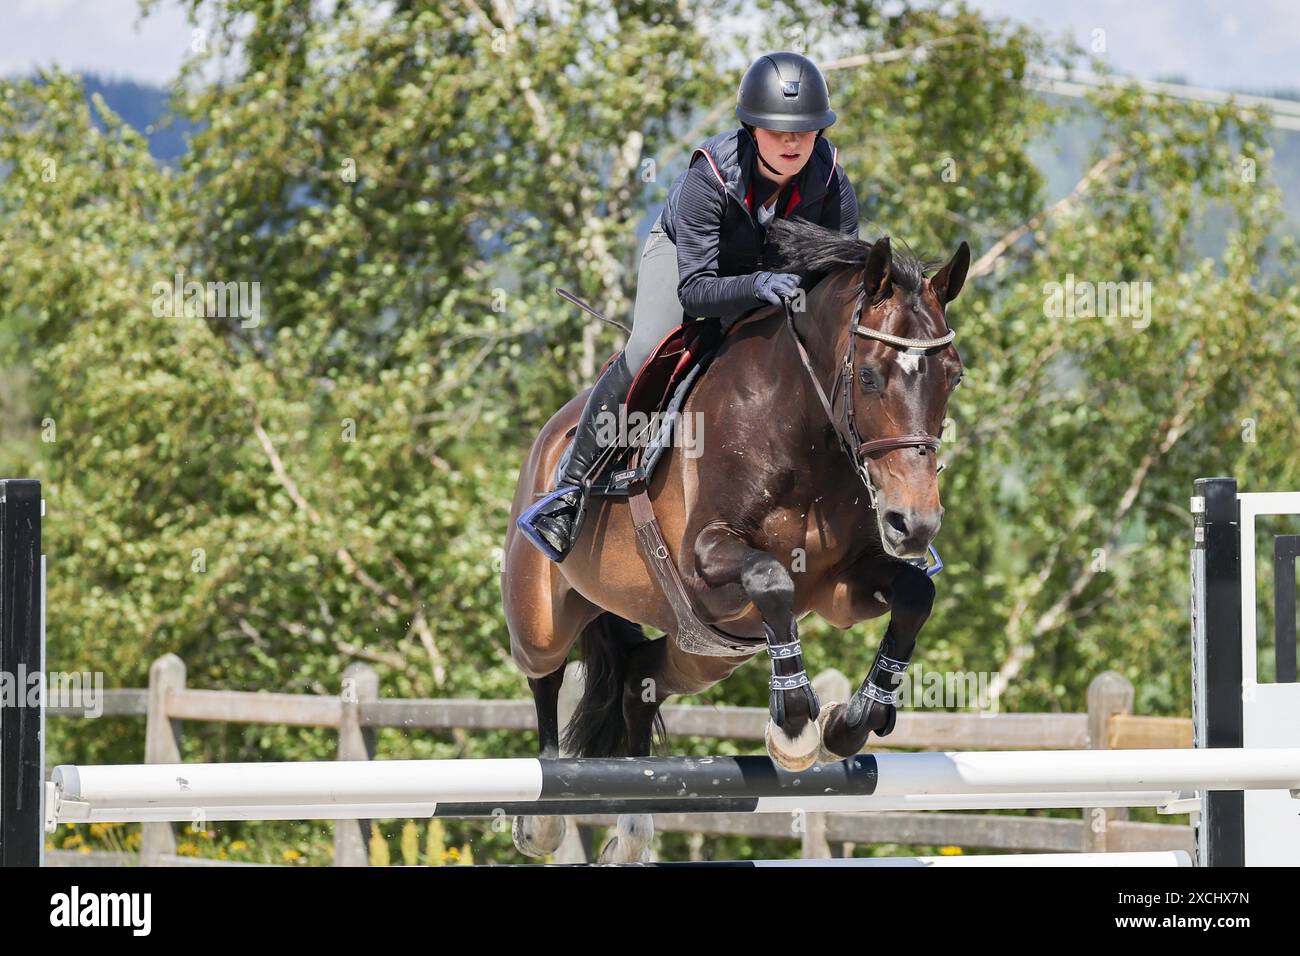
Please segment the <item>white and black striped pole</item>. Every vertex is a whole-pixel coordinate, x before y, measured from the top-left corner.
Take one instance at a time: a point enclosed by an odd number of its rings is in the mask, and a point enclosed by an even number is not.
[[[1300,788],[1300,748],[1261,748],[1254,750],[1124,750],[874,754],[787,774],[766,757],[593,758],[545,760],[533,758],[92,766],[59,766],[53,771],[46,822],[122,822],[187,819],[197,810],[207,819],[382,819],[435,814],[450,804],[477,814],[552,802],[591,812],[643,802],[642,812],[670,807],[681,812],[870,809],[1107,805],[1105,795],[1150,806],[1136,791],[1156,792],[1156,804],[1170,803],[1179,792],[1195,790],[1272,790]],[[1086,802],[1068,802],[1071,794]]]

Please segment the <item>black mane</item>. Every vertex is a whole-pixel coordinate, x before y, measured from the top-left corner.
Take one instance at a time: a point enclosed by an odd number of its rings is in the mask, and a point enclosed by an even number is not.
[[[786,264],[791,272],[829,274],[841,268],[863,268],[874,243],[795,218],[775,220],[768,229]],[[890,279],[907,291],[920,292],[927,271],[933,264],[895,246],[892,250]]]

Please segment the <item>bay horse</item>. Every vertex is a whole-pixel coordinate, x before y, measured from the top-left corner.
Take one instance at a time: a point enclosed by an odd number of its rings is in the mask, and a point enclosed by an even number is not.
[[[883,737],[894,728],[898,689],[936,594],[923,562],[941,521],[937,453],[948,401],[963,372],[945,310],[962,289],[971,256],[966,242],[929,278],[921,261],[892,247],[888,236],[870,243],[795,219],[773,222],[771,233],[791,271],[826,275],[806,296],[802,308],[763,307],[734,326],[688,398],[683,416],[702,422],[701,454],[692,457],[671,446],[653,473],[648,493],[698,618],[735,639],[725,655],[686,652],[674,639],[675,614],[638,550],[627,501],[594,497],[575,545],[560,564],[549,561],[516,529],[514,519],[546,490],[587,393],[566,403],[541,430],[521,470],[507,531],[501,584],[513,660],[526,676],[535,701],[541,758],[561,756],[557,706],[566,658],[579,637],[586,675],[583,694],[564,736],[565,750],[575,756],[649,756],[663,700],[711,688],[764,649],[772,662],[766,749],[779,766],[794,771],[857,754],[872,732]],[[842,629],[889,612],[890,619],[869,674],[848,702],[820,707],[802,664],[797,620],[811,612]],[[625,815],[601,855],[602,863],[640,860],[654,832],[649,815]],[[512,833],[518,850],[534,857],[553,853],[564,835],[563,817],[516,817]],[[648,639],[643,624],[665,631],[663,639]]]

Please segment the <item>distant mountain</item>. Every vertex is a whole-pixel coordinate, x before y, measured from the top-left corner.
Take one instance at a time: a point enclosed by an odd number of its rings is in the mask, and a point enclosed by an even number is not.
[[[1047,198],[1054,200],[1068,194],[1095,159],[1094,150],[1102,132],[1102,121],[1090,105],[1081,100],[1058,97],[1049,94],[1048,98],[1056,105],[1069,107],[1068,112],[1050,131],[1048,135],[1034,142],[1029,149],[1030,157],[1045,177]],[[1268,133],[1268,143],[1274,153],[1269,165],[1272,184],[1281,189],[1284,227],[1294,235],[1300,235],[1300,131],[1275,128]],[[1253,95],[1266,95],[1281,99],[1300,100],[1300,91],[1287,90],[1264,93],[1253,91]],[[1225,223],[1220,216],[1212,231],[1221,232]],[[1217,253],[1219,244],[1216,240],[1207,247]]]
[[[128,124],[147,138],[151,154],[160,161],[171,162],[183,155],[187,148],[186,136],[197,130],[194,125],[174,117],[169,113],[168,94],[165,89],[124,80],[111,80],[87,73],[82,79],[87,99],[97,93],[102,96],[108,106]]]

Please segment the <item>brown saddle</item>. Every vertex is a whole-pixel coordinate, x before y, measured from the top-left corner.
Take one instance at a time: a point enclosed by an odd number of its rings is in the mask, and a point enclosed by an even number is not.
[[[693,368],[704,365],[711,358],[722,338],[719,321],[715,319],[701,319],[675,328],[660,342],[635,376],[627,397],[628,410],[644,411],[662,410],[672,396],[673,388],[682,381]]]
[[[641,478],[648,481],[665,448],[671,443],[679,412],[698,378],[708,366],[723,338],[718,319],[703,319],[678,326],[661,340],[634,377],[620,413],[629,427],[624,433],[633,440],[624,447],[608,449],[593,467],[588,493],[600,496],[626,496],[630,483]],[[616,351],[605,364],[606,369],[620,354]]]

